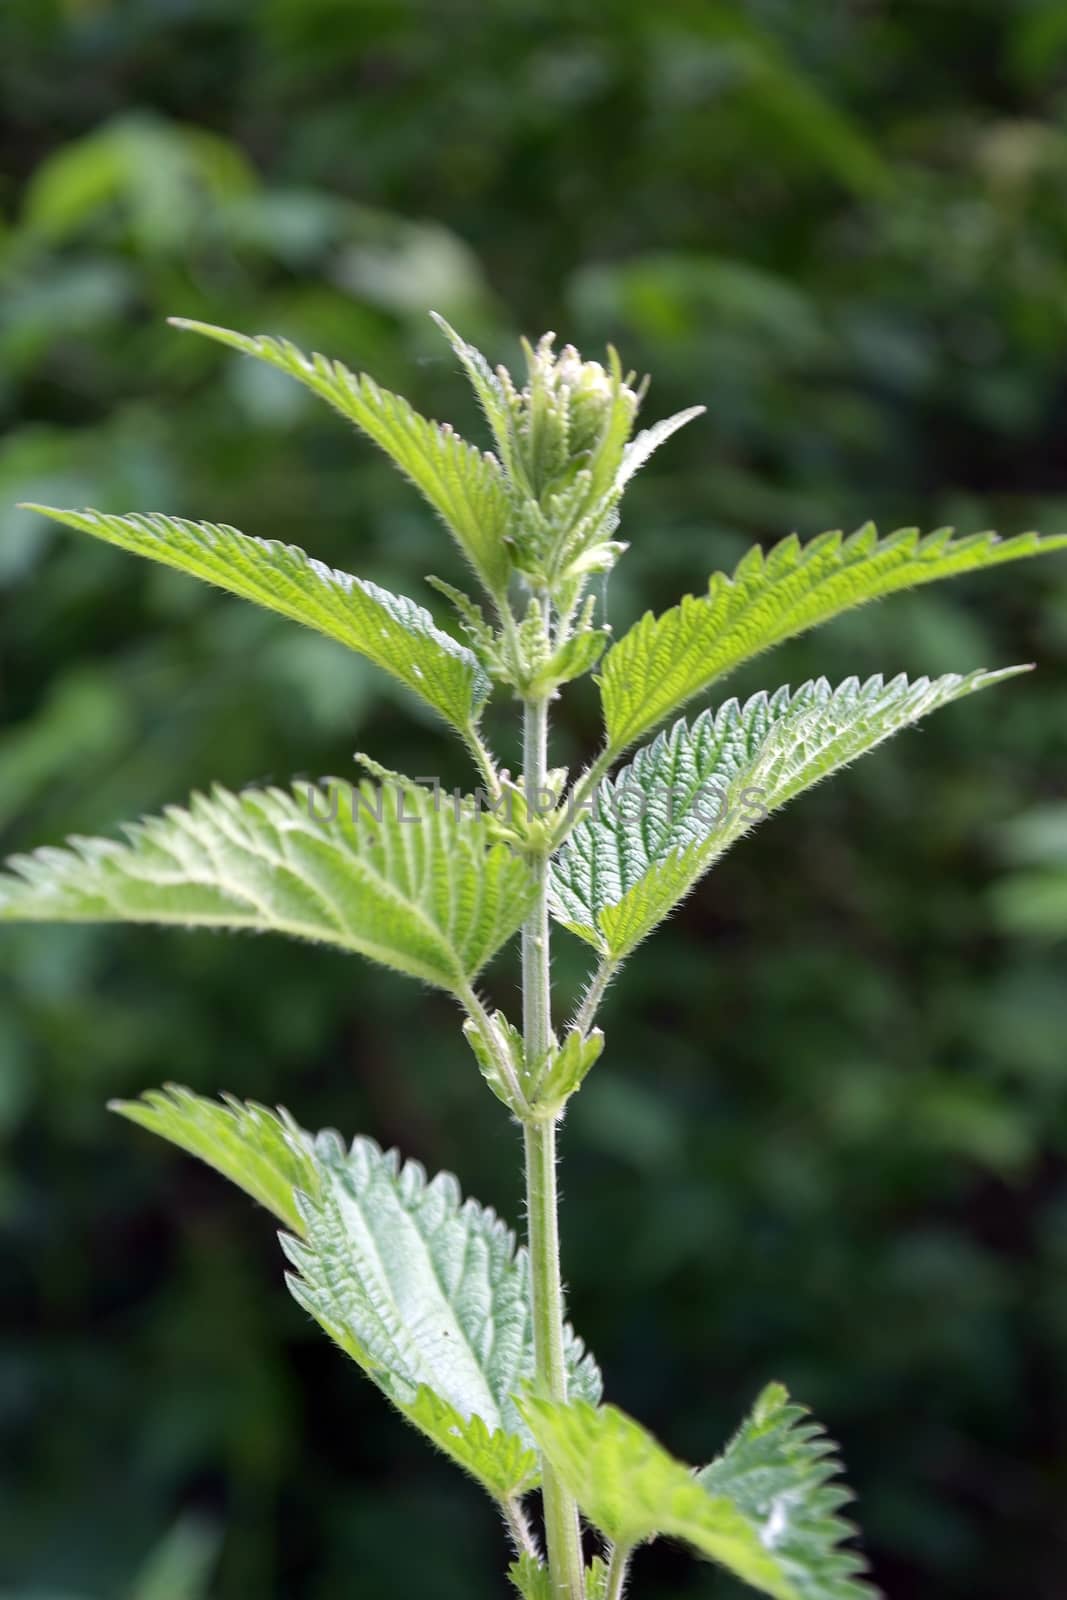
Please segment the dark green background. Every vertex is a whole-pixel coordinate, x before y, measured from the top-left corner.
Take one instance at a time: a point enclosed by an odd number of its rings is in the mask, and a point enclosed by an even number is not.
[[[652,382],[649,417],[700,400],[709,413],[659,454],[627,500],[628,554],[606,597],[617,630],[733,561],[752,542],[844,525],[1067,528],[1067,4],[1045,0],[709,4],[361,4],[356,0],[6,0],[0,11],[0,846],[9,851],[112,825],[203,786],[348,770],[356,746],[416,773],[463,774],[428,718],[355,658],[280,621],[11,509],[22,498],[225,519],[429,600],[421,575],[461,571],[447,537],[379,456],[295,385],[163,326],[167,312],[290,335],[406,391],[420,407],[478,432],[473,405],[424,312],[433,305],[500,359],[549,325],[594,356],[609,337]],[[1067,1005],[1062,938],[1067,929],[1067,561],[1049,559],[869,609],[762,662],[730,691],[855,671],[937,672],[1037,658],[1042,670],[909,733],[748,840],[637,957],[606,1007],[607,1052],[565,1128],[565,1267],[574,1318],[601,1356],[610,1393],[690,1461],[706,1459],[768,1376],[785,1379],[844,1443],[876,1572],[893,1597],[1056,1600],[1065,1593],[1067,1469]],[[271,1223],[215,1177],[104,1113],[104,1100],[170,1079],[287,1103],[300,1120],[394,1142],[518,1222],[517,1139],[462,1046],[449,1003],[379,971],[285,943],[115,930],[22,928],[0,938],[0,1590],[7,1600],[459,1600],[504,1595],[502,1533],[475,1490],[430,1456],[286,1296]],[[737,1592],[678,1551],[659,1547],[639,1558],[636,1593],[650,1600]],[[585,686],[565,702],[554,755],[573,764],[595,747],[595,699]],[[556,967],[563,1006],[582,982],[583,954],[561,937]],[[514,963],[501,959],[486,981],[499,1003],[515,1001]]]

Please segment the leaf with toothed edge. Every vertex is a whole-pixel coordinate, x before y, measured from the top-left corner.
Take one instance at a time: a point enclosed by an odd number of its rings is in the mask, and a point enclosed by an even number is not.
[[[524,1600],[558,1600],[558,1592],[547,1567],[542,1560],[525,1553],[509,1567],[508,1575],[513,1585]],[[606,1600],[607,1591],[608,1567],[601,1557],[595,1555],[585,1570],[585,1600]]]
[[[414,787],[399,790],[339,784],[330,796],[311,786],[233,793],[220,789],[126,828],[127,841],[73,838],[64,849],[46,848],[12,859],[0,880],[0,921],[127,922],[281,933],[354,952],[459,995],[521,923],[534,893],[528,867],[503,844],[491,844],[486,818],[463,814]]]
[[[505,539],[509,531],[510,502],[504,474],[496,458],[465,441],[449,426],[424,419],[405,399],[378,386],[372,379],[318,353],[308,356],[289,341],[264,335],[254,336],[184,318],[170,318],[173,326],[198,334],[261,361],[293,377],[320,396],[378,445],[413,483],[439,515],[489,592],[498,596],[505,591],[511,570]]]
[[[845,540],[839,532],[824,534],[802,545],[794,534],[765,553],[758,545],[744,556],[731,575],[713,573],[706,595],[688,597],[658,617],[649,612],[607,652],[600,685],[610,752],[617,754],[719,678],[765,650],[860,605],[904,589],[1015,560],[1067,548],[1067,534],[1042,539],[1034,532],[1003,539],[989,532],[954,540],[948,528],[921,538],[917,529],[903,529],[880,539],[870,523]]]
[[[409,599],[313,559],[298,547],[244,535],[232,527],[153,514],[124,516],[30,505],[24,507],[103,541],[201,579],[313,629],[349,647],[392,675],[463,733],[475,723],[492,685],[472,651],[435,625],[430,613]]]
[[[108,1108],[130,1121],[154,1133],[203,1161],[250,1195],[291,1228],[299,1232],[303,1222],[294,1198],[296,1191],[318,1194],[319,1174],[312,1137],[304,1132],[284,1109],[276,1113],[259,1104],[224,1096],[221,1103],[200,1096],[181,1086],[169,1084],[160,1090],[149,1090],[136,1101],[112,1101]]]
[[[557,1600],[549,1571],[544,1562],[524,1552],[508,1569],[508,1575],[513,1585],[523,1600]]]
[[[438,313],[431,311],[430,316],[449,343],[462,365],[492,433],[501,461],[509,475],[515,477],[511,439],[511,413],[508,392],[481,351],[466,341]]]
[[[294,1271],[288,1279],[293,1295],[344,1351],[364,1369],[400,1410],[499,1498],[524,1492],[538,1480],[533,1440],[513,1397],[534,1377],[534,1358],[527,1253],[492,1212],[461,1195],[455,1179],[446,1172],[428,1182],[422,1166],[382,1152],[371,1140],[357,1139],[351,1147],[316,1145],[327,1172],[317,1197],[298,1196],[303,1224],[300,1238],[282,1237]],[[592,1398],[600,1394],[599,1372],[569,1328],[566,1337],[567,1380],[576,1394]]]
[[[613,1543],[628,1549],[663,1534],[679,1538],[741,1579],[778,1600],[802,1600],[798,1592],[761,1536],[759,1528],[730,1497],[705,1490],[687,1467],[664,1450],[641,1425],[613,1406],[595,1406],[579,1400],[563,1404],[527,1395],[520,1406],[548,1463],[576,1500],[584,1515]]]
[[[863,1577],[867,1566],[859,1552],[848,1544],[856,1529],[838,1513],[853,1497],[839,1482],[840,1465],[835,1447],[804,1407],[791,1402],[786,1388],[772,1383],[763,1392],[722,1455],[696,1475],[698,1481],[709,1493],[727,1496],[761,1529],[761,1537],[786,1572],[800,1600],[876,1600],[877,1592]]]
[[[661,922],[721,855],[769,813],[934,710],[1028,670],[1026,666],[930,679],[848,679],[834,689],[824,678],[806,683],[792,694],[786,686],[769,695],[761,691],[742,705],[735,700],[661,734],[600,791],[596,815],[582,819],[550,864],[550,908],[558,921],[613,960],[621,960]]]
[[[287,1278],[297,1299],[412,1423],[500,1502],[524,1495],[540,1481],[534,1442],[511,1396],[534,1375],[527,1253],[493,1212],[460,1195],[456,1180],[446,1172],[429,1181],[422,1167],[361,1138],[348,1149],[332,1131],[310,1136],[283,1110],[277,1113],[229,1098],[222,1105],[173,1085],[112,1109],[200,1158],[272,1209],[290,1228],[281,1240],[295,1271]],[[576,1393],[597,1399],[601,1382],[594,1362],[568,1328],[565,1346],[569,1380]]]

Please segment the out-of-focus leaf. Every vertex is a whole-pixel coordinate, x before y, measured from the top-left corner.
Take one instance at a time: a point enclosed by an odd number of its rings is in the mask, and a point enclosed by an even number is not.
[[[198,1517],[188,1516],[176,1525],[152,1554],[130,1590],[128,1600],[207,1600],[220,1540],[217,1531],[209,1524]]]
[[[855,1529],[838,1514],[852,1496],[838,1481],[840,1467],[833,1444],[803,1406],[792,1403],[783,1385],[771,1384],[760,1394],[752,1410],[720,1457],[696,1475],[708,1493],[725,1495],[753,1521],[802,1600],[875,1600],[876,1591],[862,1579],[867,1565],[848,1543]]]

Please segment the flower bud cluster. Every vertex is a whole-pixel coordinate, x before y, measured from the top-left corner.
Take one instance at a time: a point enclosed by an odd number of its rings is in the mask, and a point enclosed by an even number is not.
[[[553,334],[545,334],[535,348],[524,342],[528,379],[520,391],[503,368],[497,374],[507,399],[511,438],[511,473],[517,500],[515,563],[536,584],[553,590],[613,564],[622,547],[612,543],[621,488],[619,474],[643,394],[632,373],[624,375],[614,350],[609,353],[609,365],[584,360],[571,344],[556,355]]]

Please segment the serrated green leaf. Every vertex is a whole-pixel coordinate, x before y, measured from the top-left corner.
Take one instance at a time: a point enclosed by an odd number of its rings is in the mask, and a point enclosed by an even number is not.
[[[509,1383],[526,1381],[533,1369],[526,1254],[494,1214],[470,1200],[461,1202],[455,1178],[445,1173],[428,1183],[422,1168],[359,1138],[348,1151],[335,1133],[308,1134],[288,1114],[228,1097],[222,1105],[172,1085],[164,1091],[150,1091],[137,1102],[115,1102],[113,1110],[202,1159],[275,1212],[299,1238],[283,1235],[286,1252],[302,1275],[290,1280],[295,1295],[414,1425],[501,1501],[534,1487],[540,1474],[531,1436],[508,1400]],[[568,1334],[568,1366],[577,1392],[596,1397],[600,1374],[575,1337]]]
[[[302,1239],[282,1238],[295,1272],[288,1280],[295,1298],[407,1416],[499,1498],[524,1492],[537,1478],[532,1438],[512,1394],[533,1378],[534,1360],[527,1254],[493,1212],[461,1196],[456,1180],[446,1172],[428,1182],[421,1166],[381,1152],[373,1142],[358,1138],[349,1152],[322,1136],[315,1143],[325,1171],[317,1196],[301,1195]],[[601,1387],[598,1370],[575,1336],[567,1330],[568,1381],[576,1394],[595,1399]]]
[[[575,1028],[568,1033],[560,1047],[549,1052],[541,1072],[528,1089],[531,1104],[540,1116],[558,1115],[569,1097],[576,1092],[603,1051],[604,1035],[598,1027],[585,1035]]]
[[[515,476],[511,437],[512,417],[509,391],[480,350],[470,344],[438,313],[431,311],[430,316],[449,343],[462,365],[491,430],[502,463],[509,474]]]
[[[293,1230],[300,1231],[303,1221],[294,1197],[296,1190],[317,1195],[320,1182],[313,1141],[283,1109],[276,1113],[256,1103],[223,1096],[223,1104],[198,1095],[181,1086],[168,1084],[161,1090],[149,1090],[137,1101],[111,1101],[109,1109],[195,1156],[241,1188]]]
[[[491,1430],[479,1415],[465,1416],[462,1411],[424,1384],[420,1387],[413,1404],[400,1406],[404,1413],[423,1433],[458,1465],[468,1472],[498,1501],[520,1497],[536,1486],[541,1479],[538,1458],[528,1438],[501,1427]]]
[[[589,1564],[586,1570],[586,1600],[606,1600],[609,1574],[609,1568],[602,1558],[595,1556]]]
[[[276,789],[194,796],[189,806],[126,827],[127,841],[73,838],[65,849],[46,848],[12,859],[0,881],[0,921],[118,921],[278,932],[352,951],[458,994],[519,926],[532,898],[531,878],[525,864],[504,845],[489,845],[485,818],[461,814],[419,789],[388,790],[366,783],[358,787],[337,784],[331,795],[304,784],[292,792]]]
[[[646,747],[600,792],[597,815],[582,819],[549,866],[553,916],[613,960],[621,960],[676,906],[708,868],[763,817],[899,731],[940,707],[1027,670],[1015,667],[999,671],[944,676],[936,680],[873,677],[862,684],[852,677],[833,689],[825,678],[806,683],[792,695],[787,687],[754,696],[743,705],[732,699],[715,714],[706,711],[691,724],[681,721]]]
[[[318,631],[370,659],[431,705],[444,719],[463,732],[475,722],[492,684],[471,651],[435,624],[429,612],[408,599],[311,558],[297,547],[250,537],[226,525],[193,522],[157,514],[117,516],[89,510],[78,512],[31,504],[27,508],[114,545],[202,579]]]
[[[872,524],[844,540],[840,533],[823,534],[803,546],[794,535],[765,553],[757,546],[748,552],[731,575],[713,573],[707,595],[689,596],[657,618],[648,612],[607,654],[602,668],[601,688],[609,749],[616,754],[719,678],[765,650],[857,606],[901,590],[1021,558],[1067,548],[1067,534],[1043,539],[1033,532],[1002,540],[991,532],[954,540],[947,528],[921,538],[915,529],[899,530],[880,541]]]
[[[528,1554],[524,1554],[510,1566],[508,1574],[515,1588],[524,1600],[558,1600],[558,1591],[544,1562]],[[585,1570],[585,1600],[605,1600],[608,1571],[607,1564],[597,1555],[591,1561]]]
[[[523,1600],[557,1600],[555,1589],[548,1569],[544,1562],[524,1553],[508,1569],[509,1578]]]
[[[757,1527],[801,1600],[872,1600],[878,1592],[862,1578],[867,1566],[859,1553],[845,1544],[856,1530],[837,1513],[853,1496],[837,1481],[841,1467],[833,1444],[803,1406],[791,1403],[786,1389],[778,1383],[766,1387],[724,1453],[696,1476],[707,1492],[729,1498]]]
[[[522,1085],[524,1077],[525,1048],[522,1034],[502,1011],[498,1010],[483,1021],[470,1017],[463,1023],[463,1034],[471,1049],[482,1075],[490,1089],[499,1100],[515,1113],[525,1108],[515,1090],[517,1085]]]
[[[577,633],[551,654],[532,675],[524,691],[535,698],[551,696],[557,687],[586,674],[594,668],[603,653],[607,640],[606,634],[599,630]]]
[[[779,1600],[801,1600],[772,1552],[763,1544],[758,1529],[727,1496],[708,1492],[685,1465],[668,1454],[637,1422],[612,1406],[595,1407],[580,1401],[562,1404],[527,1396],[521,1408],[544,1455],[590,1521],[612,1542],[628,1548],[661,1534],[677,1536],[748,1583]]]
[[[497,459],[463,440],[452,428],[423,418],[405,399],[379,387],[373,380],[317,353],[309,357],[288,341],[264,335],[248,336],[225,328],[174,317],[172,325],[201,335],[260,360],[296,378],[352,422],[391,458],[442,518],[465,556],[491,594],[500,596],[506,588],[511,568],[505,541],[509,522],[509,500],[503,473]]]

